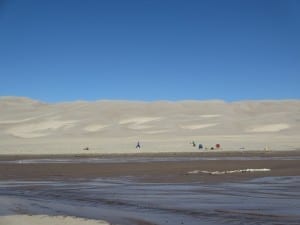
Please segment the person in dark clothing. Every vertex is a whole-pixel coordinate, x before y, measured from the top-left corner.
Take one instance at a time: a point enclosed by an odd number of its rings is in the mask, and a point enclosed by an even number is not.
[[[141,147],[140,142],[137,142],[136,149],[140,149]]]
[[[196,147],[196,143],[193,141],[192,143],[193,147]]]

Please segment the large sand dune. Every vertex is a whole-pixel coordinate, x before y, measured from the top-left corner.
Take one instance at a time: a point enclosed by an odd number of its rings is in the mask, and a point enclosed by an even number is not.
[[[110,101],[82,102],[84,101],[54,104],[48,104],[26,98],[12,97],[0,97],[0,154],[42,154],[91,153],[127,153],[136,152],[135,145],[137,141],[141,141],[142,147],[139,151],[144,152],[199,151],[191,146],[191,142],[201,143],[209,148],[219,142],[223,150],[261,150],[267,145],[272,150],[288,150],[300,148],[300,100],[274,101],[249,101],[228,103],[221,101],[186,101],[170,102],[166,101],[150,102]],[[89,150],[82,150],[89,146]]]

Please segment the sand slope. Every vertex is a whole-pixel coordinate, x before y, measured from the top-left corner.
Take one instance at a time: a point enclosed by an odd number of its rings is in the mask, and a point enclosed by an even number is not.
[[[135,145],[138,140],[142,143],[142,152],[179,151],[198,151],[190,146],[190,141],[201,143],[208,147],[220,143],[224,150],[237,150],[241,148],[257,150],[263,149],[267,144],[271,149],[288,150],[300,148],[300,100],[272,101],[251,101],[227,103],[222,101],[189,101],[169,102],[165,101],[151,102],[104,101],[88,102],[83,101],[54,104],[48,104],[26,98],[12,97],[0,97],[0,154],[54,153],[117,153],[136,152]],[[89,151],[83,151],[84,147],[89,147]]]

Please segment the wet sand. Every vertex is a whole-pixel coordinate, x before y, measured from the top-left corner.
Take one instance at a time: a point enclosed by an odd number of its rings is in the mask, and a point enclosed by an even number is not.
[[[7,161],[12,160],[28,159],[32,158],[36,159],[46,157],[36,156],[0,156],[0,180],[57,180],[80,179],[107,178],[115,178],[126,177],[145,182],[172,183],[197,182],[224,182],[270,176],[300,176],[300,151],[293,151],[291,152],[218,152],[190,153],[180,154],[176,153],[160,154],[146,154],[147,157],[158,157],[167,156],[178,157],[178,161],[144,162],[124,162],[102,163],[30,163],[26,164],[18,163],[7,163]],[[190,171],[198,170],[213,171],[224,171],[250,169],[258,169],[267,168],[271,171],[259,172],[251,172],[216,175],[197,173],[199,174],[189,174]],[[86,155],[82,157],[145,157],[145,154],[137,155],[124,155],[104,156]],[[196,156],[202,156],[204,160],[187,161],[179,159],[187,156],[191,157]],[[82,156],[59,156],[47,156],[47,158],[52,157],[56,159],[60,157],[64,158],[68,157],[73,158]],[[219,158],[216,160],[205,160],[205,157],[213,157]],[[290,157],[290,160],[277,159],[277,157]],[[234,159],[234,157],[246,157],[246,160]],[[260,157],[260,159],[252,159],[247,160],[247,157]],[[233,157],[232,159],[222,160],[222,157]]]

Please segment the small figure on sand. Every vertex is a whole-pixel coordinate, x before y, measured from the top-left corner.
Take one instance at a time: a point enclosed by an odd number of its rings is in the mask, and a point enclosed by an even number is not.
[[[138,140],[136,147],[136,149],[140,149],[141,147],[140,142]]]
[[[192,142],[192,146],[195,147],[196,147],[196,144],[193,140]]]

